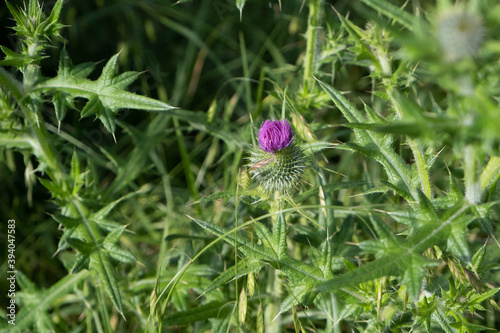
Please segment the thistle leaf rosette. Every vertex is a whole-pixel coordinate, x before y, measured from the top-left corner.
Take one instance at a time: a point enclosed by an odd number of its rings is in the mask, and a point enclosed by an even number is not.
[[[270,192],[277,191],[281,193],[285,193],[295,187],[302,177],[305,167],[303,150],[300,146],[296,145],[294,138],[294,134],[287,120],[266,120],[260,128],[258,135],[259,143],[259,147],[255,147],[251,152],[249,159],[250,165],[249,171],[253,179],[266,190]]]

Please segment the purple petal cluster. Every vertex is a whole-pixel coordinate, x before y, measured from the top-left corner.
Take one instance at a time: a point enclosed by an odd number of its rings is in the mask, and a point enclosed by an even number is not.
[[[267,152],[273,153],[280,150],[285,148],[292,142],[293,138],[293,134],[292,130],[288,121],[284,119],[285,120],[280,121],[278,120],[274,121],[266,120],[262,125],[259,131],[258,135],[260,147],[263,150]]]

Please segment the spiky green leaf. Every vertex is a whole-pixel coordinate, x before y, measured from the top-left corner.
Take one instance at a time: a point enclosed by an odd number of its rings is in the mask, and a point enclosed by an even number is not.
[[[132,93],[124,90],[127,86],[137,78],[138,73],[128,72],[115,77],[115,69],[119,53],[114,55],[106,64],[98,80],[92,81],[84,78],[84,75],[88,74],[91,67],[87,65],[73,68],[70,60],[65,51],[61,51],[61,58],[59,66],[58,75],[39,84],[34,87],[34,91],[39,91],[52,94],[59,93],[64,93],[69,95],[73,98],[83,98],[88,100],[81,113],[82,117],[94,115],[100,119],[108,131],[113,133],[115,129],[115,123],[114,118],[119,109],[135,109],[151,111],[167,111],[175,108],[165,103],[151,98]],[[79,74],[78,76],[72,75],[73,69]]]
[[[259,245],[249,239],[243,235],[240,235],[236,238],[233,231],[231,231],[206,221],[198,219],[193,219],[193,221],[203,228],[220,237],[230,244],[234,245],[236,241],[238,245],[238,250],[242,252],[245,256],[250,256],[258,260],[262,260],[270,264],[277,269],[281,270],[287,274],[290,279],[302,280],[306,279],[309,281],[316,283],[322,282],[327,280],[323,277],[323,273],[319,268],[308,265],[300,261],[287,256],[281,259],[277,258],[275,250],[267,247],[263,245]]]
[[[385,15],[389,18],[397,22],[406,28],[412,31],[415,27],[416,18],[407,12],[400,8],[393,5],[389,2],[382,0],[361,0],[365,3],[374,9]]]
[[[109,253],[105,250],[98,250],[93,252],[90,256],[90,267],[96,270],[103,285],[105,289],[110,297],[113,304],[119,313],[123,315],[123,305],[120,291],[114,270],[114,268],[110,260]]]
[[[253,259],[249,258],[244,258],[235,265],[222,272],[218,277],[214,279],[212,283],[203,293],[208,293],[218,288],[229,281],[240,277],[248,274],[251,272],[255,273],[259,272],[263,265],[263,263]]]
[[[383,165],[390,182],[398,191],[402,191],[402,195],[410,194],[414,201],[419,199],[416,191],[412,184],[412,176],[409,168],[403,160],[392,148],[390,143],[392,139],[388,134],[384,135],[365,130],[361,130],[355,129],[357,145],[350,144],[352,149],[359,151],[368,156],[376,160]],[[329,85],[319,80],[317,81],[350,123],[366,123],[366,117],[338,91]]]

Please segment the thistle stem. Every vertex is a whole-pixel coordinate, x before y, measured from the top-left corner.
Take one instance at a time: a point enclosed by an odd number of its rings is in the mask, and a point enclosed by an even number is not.
[[[267,284],[267,290],[271,296],[270,303],[266,307],[264,317],[266,332],[271,333],[279,333],[281,324],[281,314],[279,314],[279,307],[282,291],[280,272],[277,268],[269,272]],[[282,198],[280,193],[277,191],[273,194],[275,195],[274,200],[271,201],[270,213],[273,215],[272,219],[273,229],[277,222],[278,213],[281,209]],[[275,229],[273,233],[277,233]]]
[[[3,68],[0,67],[0,85],[6,89],[16,100],[19,103],[24,96],[23,97],[23,92],[21,83],[17,81],[14,77]]]
[[[264,315],[264,321],[267,333],[279,333],[281,324],[281,315],[277,313],[279,313],[279,303],[281,296],[282,291],[281,284],[281,280],[278,270],[271,270],[268,275],[267,288],[271,296],[270,302],[266,307]]]

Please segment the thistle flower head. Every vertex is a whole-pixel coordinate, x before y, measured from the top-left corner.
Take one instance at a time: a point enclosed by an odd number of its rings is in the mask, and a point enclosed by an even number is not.
[[[280,121],[278,120],[274,121],[266,120],[262,125],[259,131],[258,137],[261,149],[267,152],[273,153],[277,151],[281,150],[289,146],[293,139],[293,133],[290,126],[289,121],[285,120]]]
[[[464,8],[456,7],[456,8],[444,10],[438,17],[437,26],[438,39],[446,59],[451,62],[460,60],[470,56],[474,56],[478,51],[484,39],[485,31],[481,17],[477,14]]]
[[[277,191],[282,193],[286,192],[296,186],[301,178],[305,167],[303,149],[294,143],[294,134],[287,120],[276,121],[266,120],[261,127],[258,135],[260,147],[254,147],[249,158],[250,166],[249,171],[253,179],[259,183],[264,189],[272,192]]]

